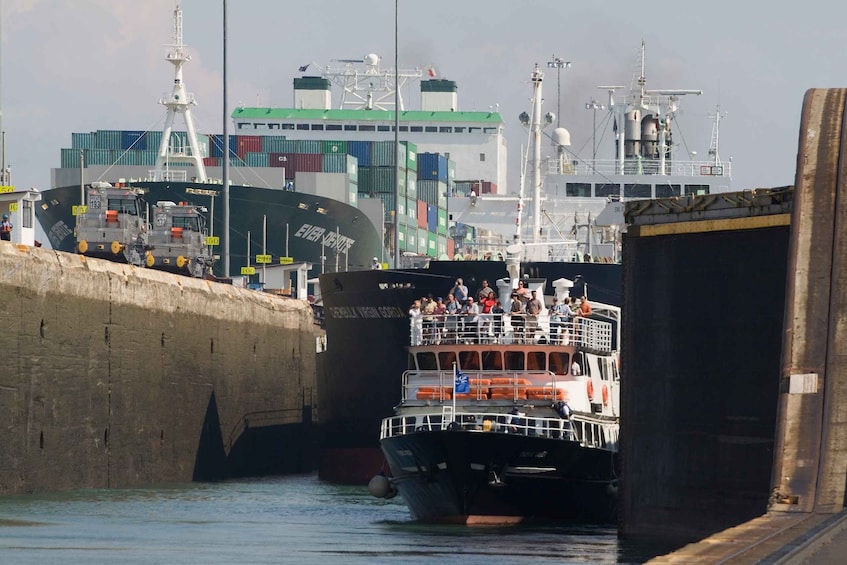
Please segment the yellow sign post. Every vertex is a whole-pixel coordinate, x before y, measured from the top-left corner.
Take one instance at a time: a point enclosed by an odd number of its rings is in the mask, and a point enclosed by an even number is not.
[[[217,236],[207,236],[205,239],[205,245],[208,246],[218,246],[220,243],[220,238]]]
[[[247,267],[241,267],[241,275],[254,275],[256,272],[255,267],[249,266]]]
[[[270,264],[272,261],[272,256],[270,255],[256,255],[256,263],[261,264]]]
[[[279,260],[279,264],[284,265],[289,265],[293,263],[293,257],[280,257]]]

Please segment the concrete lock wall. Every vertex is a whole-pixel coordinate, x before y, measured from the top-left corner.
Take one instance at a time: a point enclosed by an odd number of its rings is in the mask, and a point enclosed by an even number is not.
[[[123,487],[312,469],[311,423],[315,377],[315,345],[311,311],[305,303],[207,281],[2,242],[0,246],[0,310],[4,324],[0,339],[4,370],[0,374],[0,494],[83,488]]]

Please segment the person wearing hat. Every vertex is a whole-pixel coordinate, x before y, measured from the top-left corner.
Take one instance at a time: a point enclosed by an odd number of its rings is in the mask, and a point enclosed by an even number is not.
[[[382,266],[377,257],[374,257],[372,261],[371,269],[374,270],[379,270],[383,267]]]
[[[2,222],[0,222],[0,240],[7,241],[11,241],[11,233],[13,227],[9,219],[9,214],[3,214],[2,218]]]

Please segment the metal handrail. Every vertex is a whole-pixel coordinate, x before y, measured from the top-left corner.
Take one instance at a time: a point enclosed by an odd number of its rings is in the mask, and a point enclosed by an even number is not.
[[[466,343],[501,344],[571,344],[603,352],[612,352],[612,324],[601,320],[577,317],[567,322],[557,322],[551,321],[545,310],[533,320],[532,316],[506,314],[450,315],[414,316],[410,318],[410,345],[440,345]]]
[[[525,414],[505,414],[486,412],[462,412],[453,415],[452,421],[446,422],[441,411],[421,414],[393,416],[382,421],[380,439],[422,432],[459,431],[478,433],[496,433],[574,441],[585,447],[599,448],[618,451],[619,430],[618,423],[577,413],[569,419],[554,417],[538,417]]]

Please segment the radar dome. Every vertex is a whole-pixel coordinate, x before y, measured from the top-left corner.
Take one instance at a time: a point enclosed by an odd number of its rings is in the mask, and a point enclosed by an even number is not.
[[[552,134],[552,140],[554,146],[570,146],[571,144],[569,131],[567,129],[559,127],[554,130]]]
[[[367,54],[364,58],[364,62],[368,65],[374,66],[378,64],[379,60],[379,56],[375,54],[371,53],[372,54]]]

